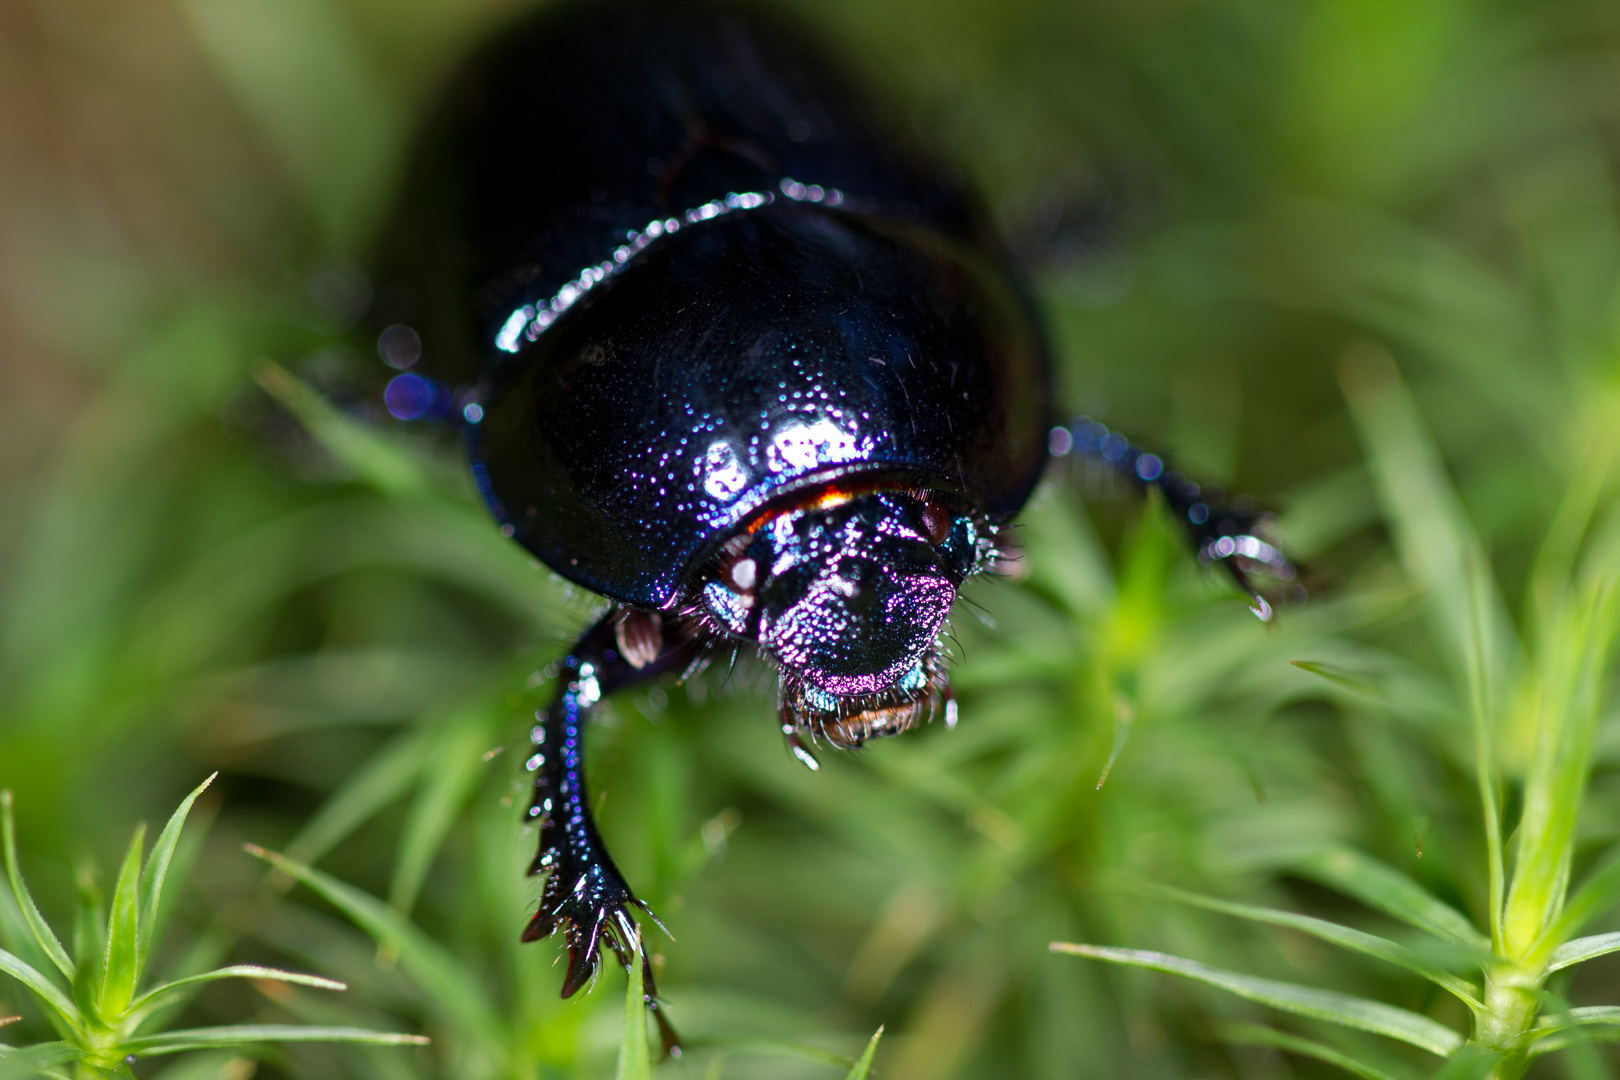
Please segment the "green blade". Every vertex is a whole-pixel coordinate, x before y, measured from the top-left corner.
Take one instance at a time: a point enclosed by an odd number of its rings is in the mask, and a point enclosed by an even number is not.
[[[1476,1012],[1484,1007],[1478,999],[1478,989],[1466,980],[1431,964],[1397,942],[1325,920],[1275,909],[1228,902],[1165,886],[1140,886],[1141,891],[1149,895],[1254,921],[1291,928],[1351,951],[1374,957],[1403,968],[1440,986],[1456,996]]]
[[[145,825],[136,827],[116,884],[109,919],[98,1010],[107,1019],[121,1016],[131,1001],[141,973],[139,959],[140,919],[139,889],[141,862],[144,847]]]
[[[1198,962],[1157,952],[1059,942],[1052,942],[1050,950],[1128,966],[1174,974],[1223,989],[1245,999],[1285,1011],[1396,1039],[1443,1057],[1464,1043],[1460,1035],[1425,1016],[1383,1003],[1334,992],[1219,969]]]
[[[644,998],[641,942],[639,932],[631,942],[632,951],[627,970],[628,974],[624,1021],[615,1076],[615,1080],[649,1080],[651,1068],[647,1031],[646,1003]]]
[[[1560,916],[1544,935],[1549,940],[1566,941],[1588,922],[1611,909],[1620,897],[1620,844],[1606,853],[1599,868],[1590,874],[1567,900]]]
[[[860,1057],[846,1076],[846,1080],[867,1080],[884,1027],[880,1026],[872,1036]]]
[[[1524,1037],[1528,1045],[1526,1052],[1530,1058],[1565,1048],[1579,1041],[1620,1041],[1620,1008],[1609,1006],[1597,1006],[1571,1009],[1562,1013],[1541,1018],[1533,1030]]]
[[[160,833],[141,874],[140,889],[138,964],[143,968],[150,953],[150,947],[157,926],[160,902],[167,874],[186,820],[196,801],[218,775],[215,771],[184,799]]]
[[[1256,1024],[1235,1023],[1221,1026],[1217,1031],[1224,1040],[1233,1044],[1270,1047],[1328,1063],[1367,1080],[1396,1080],[1390,1074],[1323,1044],[1286,1032]]]
[[[1589,959],[1620,951],[1620,932],[1612,932],[1599,935],[1585,937],[1566,942],[1554,951],[1547,965],[1546,973],[1549,974]]]
[[[3,845],[5,869],[14,898],[32,936],[39,947],[63,975],[72,980],[76,973],[76,966],[39,911],[21,875],[18,859],[13,811],[13,796],[9,790],[0,791],[0,841]]]
[[[450,717],[434,740],[426,746],[427,760],[421,787],[411,801],[402,832],[388,901],[405,915],[410,913],[441,845],[482,774],[483,754],[489,740],[482,711],[466,710]]]
[[[74,1031],[82,1030],[82,1019],[78,1010],[66,994],[56,986],[42,973],[11,953],[0,948],[0,971],[20,981],[56,1013]]]
[[[287,971],[254,965],[234,965],[175,980],[156,987],[144,994],[131,1005],[129,1012],[137,1014],[156,1005],[164,998],[185,988],[217,980],[237,978],[260,979],[338,991],[347,991],[347,985],[339,981],[309,974]]]
[[[1426,587],[1432,598],[1427,607],[1431,628],[1460,685],[1468,685],[1472,657],[1491,656],[1500,661],[1488,674],[1500,682],[1513,652],[1504,645],[1512,640],[1511,622],[1494,592],[1480,600],[1468,575],[1468,568],[1480,562],[1479,545],[1417,409],[1388,354],[1375,347],[1359,351],[1341,367],[1341,384],[1367,453],[1369,470],[1409,578]]]
[[[506,1045],[507,1039],[502,1021],[481,986],[454,957],[395,910],[374,897],[307,866],[252,845],[245,845],[245,850],[300,881],[335,906],[377,942],[398,947],[400,961],[415,982],[451,1023],[465,1031],[468,1038],[486,1046]]]
[[[1291,666],[1317,676],[1334,685],[1353,693],[1381,703],[1388,703],[1388,698],[1376,682],[1365,675],[1323,662],[1295,660],[1290,662]]]
[[[0,1080],[30,1080],[53,1066],[77,1060],[83,1055],[79,1050],[62,1042],[49,1042],[6,1052],[0,1058]]]
[[[376,753],[324,802],[316,813],[288,846],[288,857],[307,864],[315,863],[362,824],[405,793],[421,771],[429,744],[420,731],[412,731],[389,743]]]
[[[1489,942],[1464,915],[1432,895],[1415,881],[1384,863],[1354,849],[1336,847],[1317,852],[1293,867],[1296,872],[1358,900],[1403,922],[1448,941],[1473,948],[1489,949]]]
[[[1568,1049],[1579,1044],[1599,1042],[1620,1042],[1620,1028],[1600,1026],[1581,1026],[1566,1029],[1548,1036],[1533,1043],[1526,1052],[1526,1056],[1533,1059],[1551,1053]]]
[[[1620,1029],[1620,1006],[1596,1006],[1576,1008],[1540,1018],[1531,1032],[1527,1033],[1528,1039],[1537,1039],[1545,1035],[1575,1027],[1597,1026]]]
[[[1514,871],[1503,914],[1503,955],[1533,966],[1544,962],[1558,942],[1546,933],[1558,923],[1567,892],[1568,867],[1574,849],[1578,810],[1588,779],[1590,753],[1600,717],[1603,692],[1608,680],[1609,661],[1620,625],[1620,593],[1609,580],[1585,583],[1544,619],[1534,670],[1537,688],[1536,721],[1538,732],[1523,790]]]
[[[418,497],[430,492],[432,486],[422,465],[404,448],[376,431],[341,414],[299,379],[274,363],[266,362],[255,371],[255,378],[263,389],[289,410],[316,440],[353,471],[360,480],[385,495],[396,498]]]
[[[380,1032],[361,1028],[271,1024],[267,1025],[233,1025],[181,1030],[131,1039],[119,1048],[143,1057],[177,1053],[194,1049],[227,1047],[269,1042],[338,1042],[377,1045],[427,1045],[431,1041],[425,1036],[401,1033]]]
[[[104,1019],[99,1011],[103,966],[105,958],[107,919],[93,864],[81,862],[75,872],[76,897],[73,928],[73,950],[78,969],[72,988],[73,1001],[89,1025],[101,1023]]]

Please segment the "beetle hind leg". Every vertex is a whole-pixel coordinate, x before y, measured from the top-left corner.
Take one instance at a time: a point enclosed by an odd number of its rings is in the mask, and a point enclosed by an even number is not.
[[[1054,457],[1069,459],[1122,479],[1140,490],[1159,489],[1174,517],[1181,522],[1201,562],[1222,566],[1249,600],[1251,611],[1263,621],[1271,620],[1275,600],[1299,600],[1305,594],[1297,568],[1268,535],[1269,515],[1256,510],[1244,496],[1228,501],[1218,488],[1205,487],[1166,466],[1161,457],[1136,447],[1120,435],[1083,416],[1069,425],[1052,428],[1048,445]]]

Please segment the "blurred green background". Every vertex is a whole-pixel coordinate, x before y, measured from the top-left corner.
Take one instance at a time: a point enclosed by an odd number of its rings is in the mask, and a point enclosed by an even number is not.
[[[797,6],[906,105],[918,128],[975,177],[1033,270],[1060,349],[1060,411],[1088,412],[1205,476],[1283,510],[1279,531],[1314,571],[1313,601],[1263,628],[1149,509],[1056,478],[1026,517],[1027,579],[977,584],[956,617],[962,720],[802,769],[781,747],[767,674],[746,668],[615,700],[591,753],[603,827],[626,875],[674,934],[657,940],[662,988],[693,1050],[666,1074],[708,1078],[841,1076],[799,1045],[852,1057],[881,1022],[885,1078],[1342,1076],[1305,1058],[1235,1045],[1221,1026],[1265,1011],[1170,980],[1048,955],[1053,938],[1139,946],[1371,996],[1461,1024],[1461,1010],[1409,978],[1330,955],[1317,944],[1143,899],[1122,886],[1144,878],[1378,925],[1378,918],[1313,885],[1300,860],[1332,843],[1355,843],[1477,914],[1484,881],[1466,761],[1431,674],[1443,664],[1415,616],[1423,606],[1392,548],[1344,394],[1365,371],[1398,367],[1506,595],[1517,598],[1585,434],[1620,426],[1619,5],[1591,0],[1519,3],[1449,0],[826,0]],[[531,899],[518,752],[544,687],[539,676],[594,608],[500,539],[466,490],[454,443],[389,422],[376,404],[382,371],[363,332],[366,246],[386,214],[413,119],[459,54],[522,5],[477,0],[9,0],[0,14],[0,785],[15,790],[30,882],[53,918],[67,912],[77,862],[111,866],[135,819],[160,820],[208,771],[221,770],[170,949],[299,966],[351,982],[347,996],[241,986],[208,991],[189,1008],[198,1024],[267,1017],[348,1021],[433,1035],[429,1049],[308,1048],[171,1065],[168,1077],[599,1077],[610,1073],[621,1011],[616,969],[577,1002],[557,1001],[556,943],[516,944]],[[489,1000],[471,1016],[310,894],[267,879],[241,842],[287,849],[405,911]],[[252,381],[264,359],[295,373],[427,479],[390,485],[315,441]],[[1605,720],[1582,850],[1620,838],[1620,728]],[[1396,706],[1341,692],[1288,660],[1399,674]],[[1620,960],[1583,967],[1572,998],[1616,1001]],[[46,1037],[14,986],[0,981],[0,1011],[26,1014],[10,1041]]]

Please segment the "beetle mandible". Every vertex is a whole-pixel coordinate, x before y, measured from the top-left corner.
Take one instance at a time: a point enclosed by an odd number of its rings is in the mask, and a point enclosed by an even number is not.
[[[907,730],[937,712],[956,722],[939,642],[960,586],[998,559],[998,533],[1023,506],[1052,455],[1080,456],[1164,497],[1206,562],[1221,561],[1265,617],[1270,613],[1244,571],[1292,577],[1287,559],[1259,535],[1254,511],[1205,499],[1197,486],[1094,422],[1052,426],[1047,343],[1036,311],[987,215],[962,181],[880,112],[856,80],[785,17],[706,1],[615,0],[554,6],[507,30],[462,68],[421,141],[383,267],[423,300],[413,319],[437,379],[454,388],[478,487],[501,528],[559,574],[611,602],[561,663],[554,703],[537,715],[530,760],[540,841],[531,872],[546,878],[524,941],[564,931],[569,957],[562,995],[572,995],[597,968],[603,943],[629,964],[640,906],[603,845],[586,798],[583,742],[593,706],[608,694],[751,644],[779,670],[779,721],[793,751],[813,768],[812,744],[844,748]],[[658,1006],[650,969],[644,968],[648,1006]]]

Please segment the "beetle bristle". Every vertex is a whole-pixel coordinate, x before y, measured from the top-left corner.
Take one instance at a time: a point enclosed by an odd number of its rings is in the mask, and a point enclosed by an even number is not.
[[[788,671],[779,671],[779,712],[784,730],[791,730],[819,746],[823,741],[837,749],[856,749],[870,739],[902,734],[932,720],[937,715],[938,703],[950,695],[940,645],[932,646],[921,662],[925,677],[922,685],[913,691],[896,688],[872,694],[835,697],[832,709],[814,703],[802,678]]]

